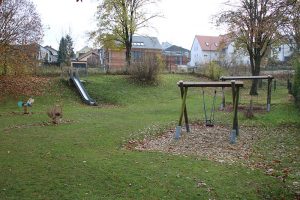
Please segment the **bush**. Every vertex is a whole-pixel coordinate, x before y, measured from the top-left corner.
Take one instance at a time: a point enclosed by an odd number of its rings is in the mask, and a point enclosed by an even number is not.
[[[203,75],[211,79],[212,80],[216,80],[217,82],[221,76],[223,71],[221,67],[215,62],[212,62],[204,66],[202,73],[204,73]]]
[[[136,61],[132,62],[129,72],[132,77],[137,80],[141,82],[150,83],[156,82],[158,78],[158,75],[163,66],[163,62],[161,57],[157,55],[153,54],[151,54],[144,56],[140,61]]]
[[[296,105],[300,108],[300,59],[297,59],[294,63],[295,73],[294,77],[293,92],[293,96],[295,97],[295,101]]]

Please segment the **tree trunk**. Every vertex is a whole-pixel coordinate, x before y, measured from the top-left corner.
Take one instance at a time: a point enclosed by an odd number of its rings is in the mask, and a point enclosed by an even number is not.
[[[126,45],[126,65],[125,72],[127,75],[129,68],[130,70],[131,62],[131,47],[128,45]]]
[[[260,69],[261,59],[260,55],[257,55],[254,59],[254,63],[250,63],[252,64],[255,65],[251,67],[251,70],[252,76],[259,76],[260,72]],[[257,88],[258,90],[258,79],[254,79],[253,78],[251,87],[250,92],[249,94],[252,95],[258,95]],[[260,52],[259,50],[258,52]]]
[[[253,81],[252,79],[252,83],[250,91],[250,95],[258,95],[257,90],[258,86],[257,88],[258,84],[258,79],[254,79]]]

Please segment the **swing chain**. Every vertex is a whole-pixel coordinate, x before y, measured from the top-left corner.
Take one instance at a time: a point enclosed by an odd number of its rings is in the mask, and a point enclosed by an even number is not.
[[[212,127],[213,125],[214,127],[214,116],[215,108],[216,94],[216,90],[214,91],[214,95],[212,104],[210,114],[210,116],[208,120],[206,105],[204,96],[205,96],[204,90],[202,89],[203,104],[203,108],[205,117],[205,122],[206,126]]]

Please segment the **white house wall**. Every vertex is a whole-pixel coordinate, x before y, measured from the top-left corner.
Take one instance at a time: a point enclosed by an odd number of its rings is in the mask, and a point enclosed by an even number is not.
[[[200,64],[203,59],[203,55],[202,50],[199,43],[198,42],[198,41],[195,37],[193,43],[191,50],[191,57],[190,66],[197,66],[195,65]]]
[[[293,51],[293,50],[289,45],[285,44],[281,45],[280,46],[278,49],[277,59],[280,61],[284,61],[288,58],[286,57],[290,57],[292,55]]]
[[[244,55],[242,52],[237,52],[235,51],[234,42],[231,42],[228,46],[226,50],[226,57],[227,61],[232,63],[232,61],[234,61],[233,63],[240,65],[242,64],[243,65],[249,65],[250,63],[249,56]]]
[[[217,61],[219,58],[219,52],[215,51],[202,51],[203,55],[203,59],[201,63],[199,64],[206,64],[211,62],[212,61]]]
[[[247,56],[241,53],[235,51],[234,43],[233,42],[228,45],[224,52],[205,50],[207,51],[202,50],[200,45],[196,37],[195,36],[191,50],[191,57],[190,66],[194,66],[206,64],[211,62],[212,61],[219,61],[220,59],[221,53],[225,53],[225,58],[228,63],[232,63],[232,61],[236,61],[233,63],[238,64],[249,65],[249,56]]]

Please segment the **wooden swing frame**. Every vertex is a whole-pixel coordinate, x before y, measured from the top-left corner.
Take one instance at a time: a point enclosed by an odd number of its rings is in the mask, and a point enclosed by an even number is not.
[[[261,80],[266,79],[268,80],[267,89],[267,112],[270,112],[271,104],[271,97],[272,85],[272,81],[274,78],[273,76],[269,75],[265,76],[223,76],[219,79],[222,81],[233,80],[256,80],[254,79]],[[222,87],[223,94],[222,99],[222,107],[225,108],[225,101],[224,88]]]
[[[234,135],[238,136],[239,132],[238,123],[238,113],[239,93],[239,89],[244,86],[243,82],[239,81],[232,80],[231,82],[185,82],[181,80],[177,84],[180,89],[181,93],[182,102],[181,106],[181,110],[179,120],[178,126],[176,128],[175,139],[179,139],[180,138],[182,123],[183,125],[183,117],[185,121],[186,131],[190,132],[187,109],[186,105],[186,101],[188,89],[190,87],[198,87],[202,88],[207,87],[231,87],[232,89],[233,106],[234,110],[234,114],[233,121],[232,130],[231,134],[235,133]],[[235,137],[234,140],[235,142]]]

